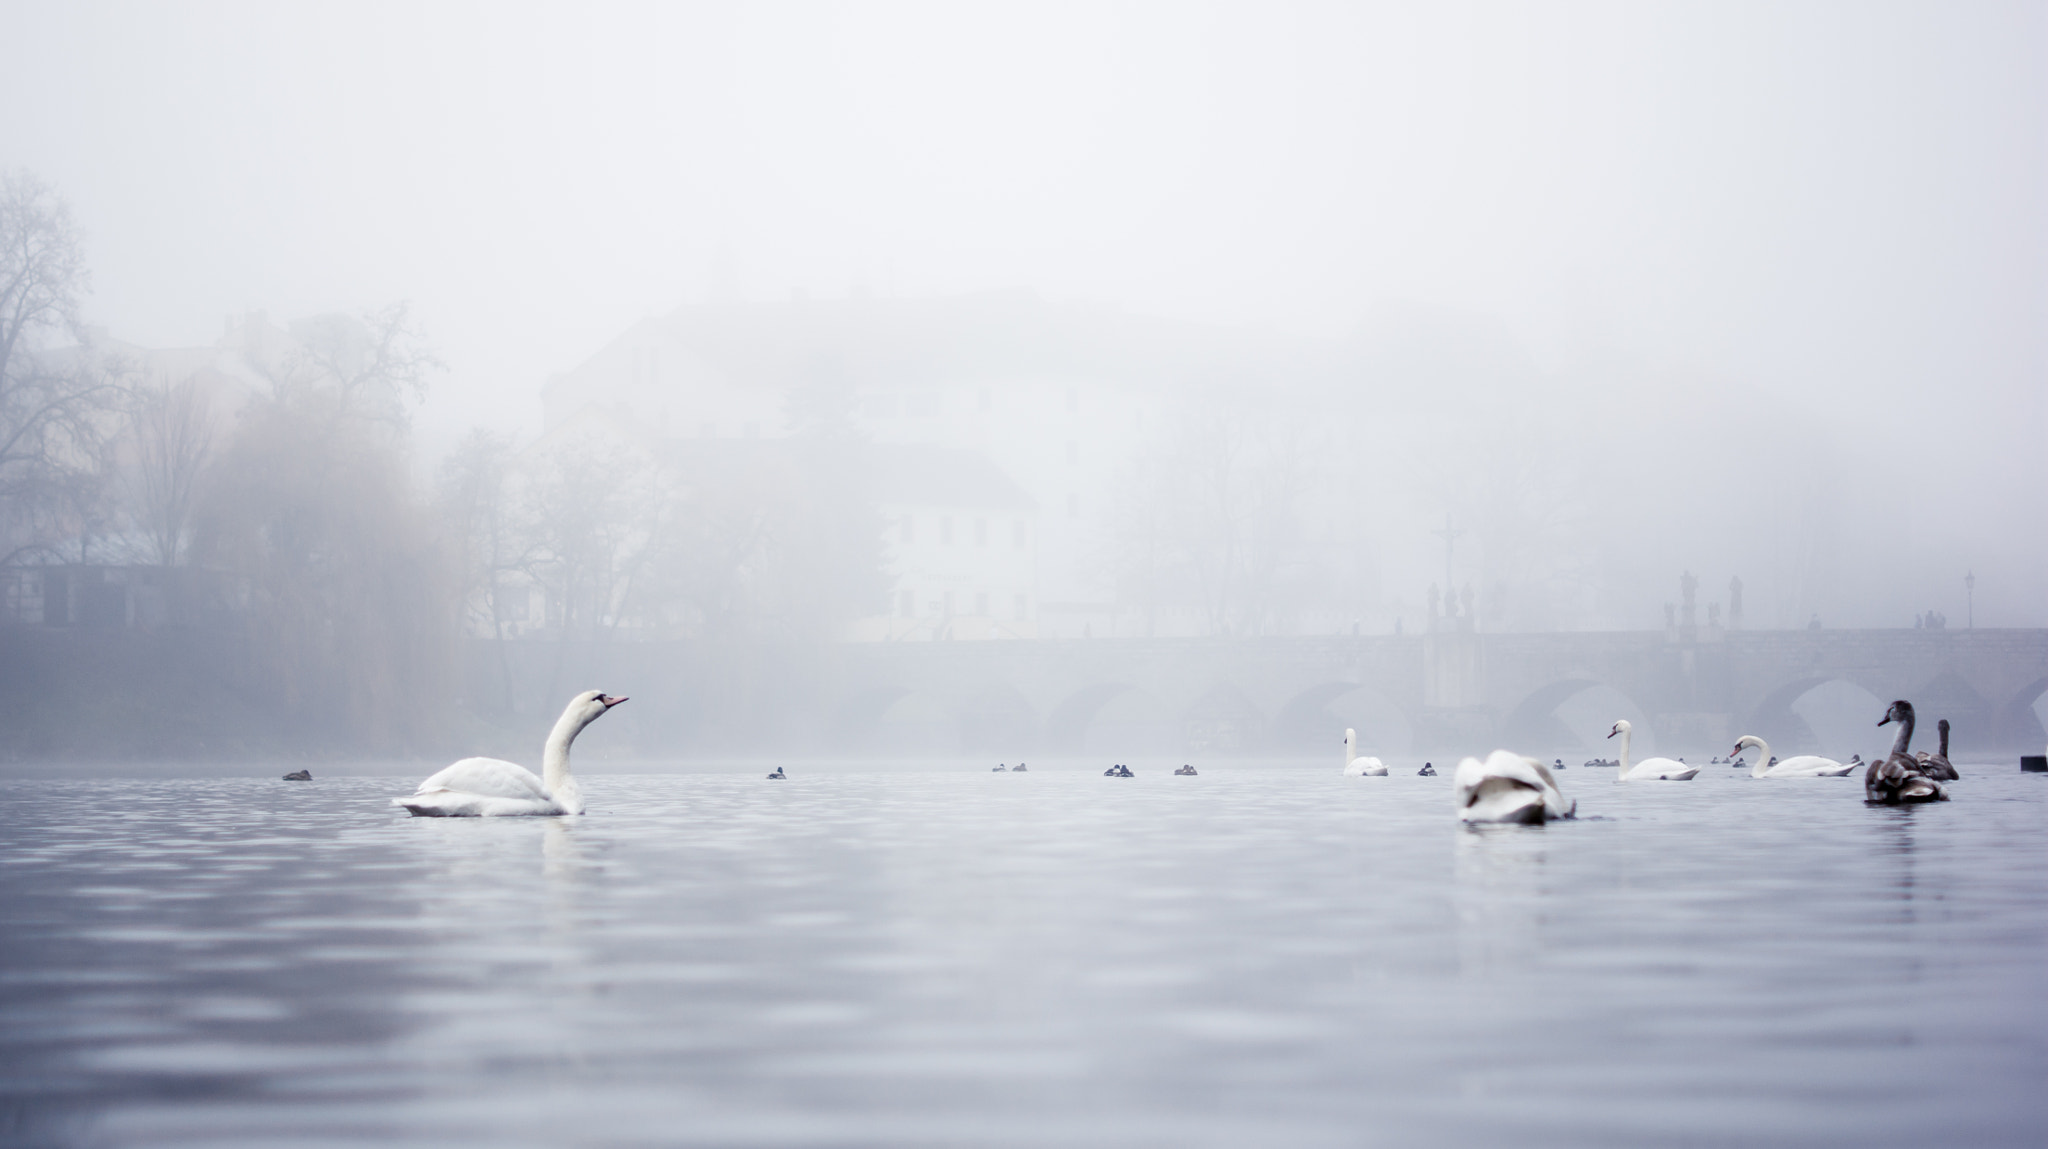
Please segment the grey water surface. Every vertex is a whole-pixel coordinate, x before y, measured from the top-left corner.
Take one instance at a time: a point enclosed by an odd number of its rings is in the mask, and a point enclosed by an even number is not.
[[[1411,1145],[1431,1143],[1674,1145],[2040,1145],[2048,1134],[2048,778],[1966,763],[1952,803],[1912,809],[1865,808],[1858,780],[1757,780],[1716,765],[1695,782],[1615,785],[1612,772],[1573,768],[1562,777],[1585,817],[1544,827],[1464,830],[1452,818],[1449,778],[1341,778],[1335,770],[1209,767],[1200,774],[831,772],[792,764],[789,782],[730,774],[587,777],[590,813],[578,819],[415,820],[385,805],[410,779],[13,781],[0,784],[0,1140],[9,1145]]]

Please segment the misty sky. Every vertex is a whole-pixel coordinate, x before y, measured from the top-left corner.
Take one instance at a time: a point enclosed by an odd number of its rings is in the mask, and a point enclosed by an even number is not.
[[[545,375],[573,366],[636,318],[716,293],[763,300],[864,290],[904,296],[1010,285],[1147,312],[1339,338],[1387,301],[1414,301],[1501,318],[1549,373],[1623,360],[1696,382],[1693,393],[1646,388],[1641,403],[1713,404],[1719,379],[1817,410],[1883,467],[1935,450],[1945,500],[1984,508],[1984,527],[2041,531],[2048,405],[2048,8],[2040,4],[1859,4],[738,5],[523,8],[507,6],[0,4],[9,64],[0,74],[0,163],[35,170],[73,202],[97,277],[89,318],[148,346],[211,342],[227,313],[265,308],[275,319],[412,298],[449,366],[420,424],[443,438],[472,421],[532,430]]]

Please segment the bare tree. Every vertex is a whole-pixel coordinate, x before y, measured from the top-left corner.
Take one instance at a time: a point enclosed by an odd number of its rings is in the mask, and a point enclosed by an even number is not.
[[[186,549],[201,472],[210,457],[216,430],[211,403],[194,378],[139,391],[131,412],[130,427],[135,458],[126,482],[132,515],[149,547],[151,560],[161,566],[176,566]]]
[[[501,678],[503,708],[508,714],[517,708],[506,644],[508,624],[524,621],[524,604],[513,611],[505,581],[507,575],[524,572],[532,557],[516,534],[516,515],[508,500],[508,468],[512,452],[507,438],[476,427],[442,464],[439,476],[439,502],[443,520],[453,539],[457,592],[465,627],[487,624],[493,636]],[[523,598],[530,592],[522,581],[515,593]]]
[[[27,555],[51,550],[77,520],[76,510],[99,461],[105,429],[100,418],[120,390],[107,373],[97,368],[84,347],[70,354],[51,354],[43,343],[54,335],[83,336],[78,320],[78,301],[90,286],[82,246],[68,208],[45,183],[25,172],[0,173],[0,566],[12,564]]]

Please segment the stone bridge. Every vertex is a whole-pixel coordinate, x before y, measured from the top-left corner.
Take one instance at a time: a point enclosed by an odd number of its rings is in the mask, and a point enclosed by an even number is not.
[[[1028,642],[862,644],[837,647],[816,687],[838,744],[860,751],[1138,756],[1297,752],[1336,755],[1345,725],[1380,753],[1449,753],[1509,745],[1542,754],[1596,751],[1611,719],[1625,716],[1637,725],[1637,752],[1722,753],[1740,733],[1760,733],[1780,752],[1816,749],[1869,752],[1889,741],[1874,725],[1890,698],[1912,699],[1923,716],[1929,746],[1937,716],[1954,722],[1959,752],[2040,748],[2045,733],[2033,707],[2048,686],[2048,629],[1734,631],[1689,637],[1667,631],[1247,639],[1110,639]],[[1832,698],[1842,731],[1857,731],[1854,747],[1822,746],[1801,711]]]

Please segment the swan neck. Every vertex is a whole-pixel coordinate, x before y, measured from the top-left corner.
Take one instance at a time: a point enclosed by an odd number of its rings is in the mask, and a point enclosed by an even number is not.
[[[1945,722],[1938,726],[1939,740],[1939,756],[1945,760],[1948,755],[1949,728]]]
[[[543,786],[552,794],[570,780],[569,753],[571,745],[584,725],[573,709],[564,713],[555,725],[546,742],[543,758]]]
[[[1898,720],[1899,730],[1895,738],[1891,753],[1897,755],[1906,755],[1915,728],[1915,716],[1909,713]]]
[[[1762,738],[1756,738],[1755,752],[1758,756],[1757,761],[1752,770],[1752,778],[1760,778],[1766,775],[1770,767],[1771,752],[1767,743]]]
[[[1632,738],[1632,729],[1624,728],[1620,735],[1621,741],[1619,767],[1617,773],[1616,780],[1621,781],[1626,778],[1631,768],[1631,753],[1630,746]]]

